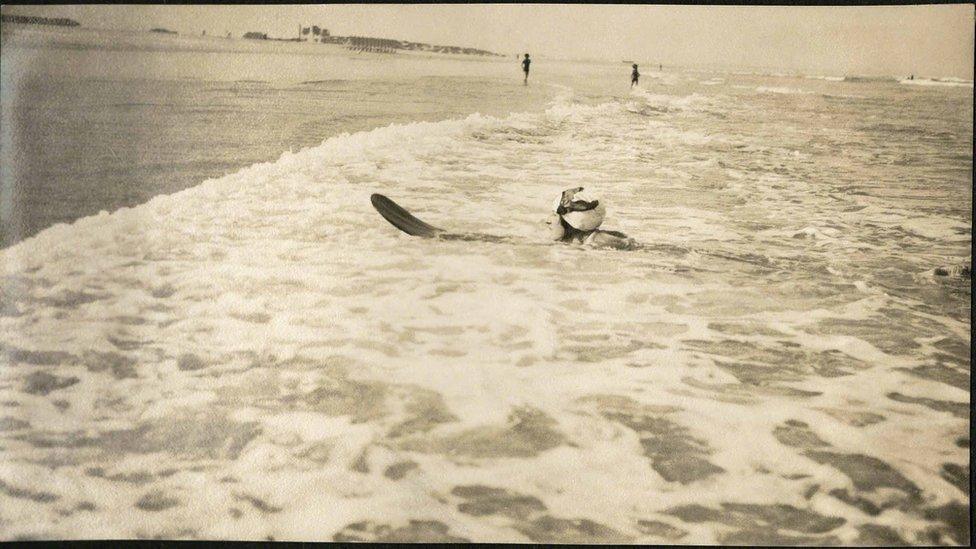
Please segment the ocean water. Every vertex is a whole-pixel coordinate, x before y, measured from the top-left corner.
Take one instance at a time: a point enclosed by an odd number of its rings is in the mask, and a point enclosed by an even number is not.
[[[509,81],[504,64],[462,65],[426,60],[433,73],[320,82],[221,83],[171,80],[92,94],[96,121],[114,120],[124,138],[97,123],[77,129],[94,143],[166,144],[183,153],[127,152],[112,181],[136,181],[128,206],[51,226],[0,251],[0,344],[0,534],[4,539],[145,537],[219,539],[778,544],[965,544],[968,536],[971,279],[933,274],[933,269],[971,264],[972,84],[933,85],[701,72],[645,72],[639,89],[627,89],[628,66],[565,63],[535,72],[530,87]],[[546,242],[542,221],[555,195],[570,185],[594,190],[609,204],[605,228],[624,231],[644,245],[638,252],[606,251]],[[515,237],[516,244],[425,240],[399,233],[373,211],[368,197],[383,192],[434,226]],[[210,117],[179,136],[166,118]],[[397,60],[373,59],[375,75],[395,71]],[[56,89],[36,94],[62,106],[73,102]],[[142,120],[161,129],[154,139],[131,126]],[[82,159],[87,150],[65,134],[65,147]],[[156,162],[182,183],[148,174]],[[464,72],[480,65],[492,73],[480,78]],[[278,110],[254,112],[273,96]]]
[[[408,56],[356,55],[330,46],[305,44],[312,52],[324,47],[330,55],[320,56],[292,52],[298,44],[284,44],[286,51],[195,51],[111,50],[89,47],[24,47],[22,42],[44,32],[6,25],[2,68],[3,160],[4,195],[0,208],[0,245],[8,246],[57,223],[69,223],[81,217],[141,204],[156,195],[172,193],[259,162],[276,160],[282,153],[320,144],[325,138],[401,123],[465,116],[476,111],[495,116],[542,108],[550,95],[546,86],[525,88],[519,80],[504,76],[505,65],[477,59],[432,61]],[[251,41],[210,39],[203,45],[228,48],[231,41],[255,48]],[[127,33],[113,33],[114,42],[135,39]],[[176,41],[172,36],[150,36],[156,41]]]

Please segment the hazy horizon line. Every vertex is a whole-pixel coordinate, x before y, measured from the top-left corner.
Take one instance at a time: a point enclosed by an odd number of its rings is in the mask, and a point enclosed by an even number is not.
[[[623,56],[589,56],[557,55],[550,53],[537,53],[532,55],[536,59],[570,62],[631,63],[636,60],[639,64],[652,68],[662,65],[671,68],[725,72],[736,72],[741,71],[759,76],[773,76],[874,77],[906,78],[910,75],[925,78],[957,78],[968,82],[972,82],[972,75],[926,73],[925,71],[907,70],[897,74],[885,70],[848,72],[833,72],[800,66],[749,64],[727,64],[711,62],[674,62],[641,60],[638,56],[631,59],[617,59]],[[163,28],[176,32],[178,36],[185,37],[226,39],[228,34],[233,39],[245,40],[244,33],[221,33],[199,34],[176,27],[147,23],[145,28],[100,26],[86,23],[80,18],[65,17],[79,22],[79,27],[64,27],[74,30],[84,30],[104,32],[139,33],[149,33],[155,28]],[[506,57],[516,55],[520,57],[524,51],[515,49],[506,52],[462,44],[447,44],[404,39],[385,36],[364,34],[333,34],[333,36],[359,36],[429,44],[433,46],[456,47],[467,47],[481,49]],[[274,36],[269,33],[269,37],[278,40],[292,40],[298,37]],[[33,27],[48,29],[46,25],[22,25]],[[61,16],[46,15],[37,17],[53,18]],[[31,7],[22,5],[16,7]]]

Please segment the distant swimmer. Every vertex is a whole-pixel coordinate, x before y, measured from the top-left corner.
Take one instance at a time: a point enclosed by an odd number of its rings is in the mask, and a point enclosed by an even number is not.
[[[638,64],[633,64],[632,66],[633,68],[631,76],[631,86],[637,86],[640,75],[638,69]]]
[[[564,190],[554,204],[554,210],[546,220],[550,232],[549,237],[554,241],[580,243],[591,247],[631,250],[640,248],[636,241],[617,231],[598,230],[606,214],[605,204],[596,197],[583,192],[583,186]]]
[[[522,66],[524,73],[524,84],[527,85],[527,81],[529,74],[530,67],[531,61],[528,53],[524,53],[524,58],[522,62]]]
[[[663,71],[663,65],[659,64],[659,71]]]

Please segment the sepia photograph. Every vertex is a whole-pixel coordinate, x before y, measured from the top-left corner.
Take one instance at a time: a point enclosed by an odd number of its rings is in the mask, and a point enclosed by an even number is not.
[[[796,546],[971,545],[971,404],[974,4],[860,6],[496,4],[0,5],[0,540],[139,540]]]

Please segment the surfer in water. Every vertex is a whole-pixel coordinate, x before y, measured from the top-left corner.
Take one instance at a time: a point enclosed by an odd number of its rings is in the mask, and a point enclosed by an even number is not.
[[[549,235],[552,240],[571,243],[575,242],[594,247],[628,250],[636,249],[638,245],[634,240],[617,231],[598,230],[604,219],[606,211],[605,206],[600,200],[583,192],[583,186],[564,190],[554,203],[554,210],[545,222],[549,227]]]
[[[631,86],[633,87],[637,85],[639,80],[640,75],[638,69],[638,64],[633,64],[633,68],[631,76]]]
[[[524,53],[524,58],[522,62],[522,66],[524,73],[524,85],[527,85],[527,81],[529,74],[530,67],[531,61],[528,53]]]
[[[583,186],[564,190],[556,199],[551,213],[545,222],[548,226],[546,235],[548,240],[569,243],[576,243],[595,248],[608,248],[620,250],[637,250],[644,247],[623,233],[598,229],[604,220],[606,209],[602,201],[595,197],[583,192]],[[523,239],[510,236],[502,236],[480,233],[454,232],[445,230],[424,222],[384,195],[373,193],[370,198],[372,205],[388,222],[403,232],[413,236],[451,240],[505,243],[518,243]]]

